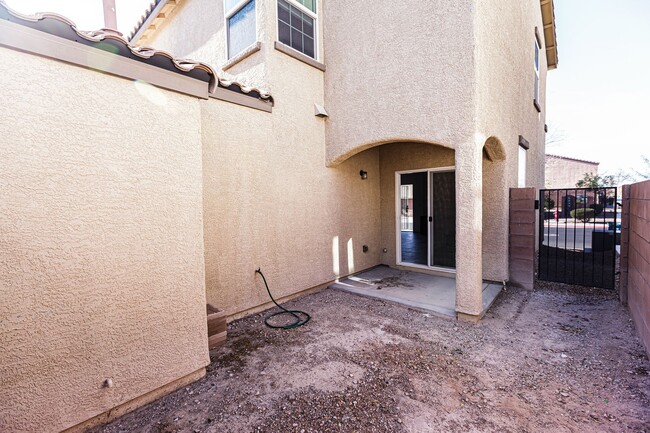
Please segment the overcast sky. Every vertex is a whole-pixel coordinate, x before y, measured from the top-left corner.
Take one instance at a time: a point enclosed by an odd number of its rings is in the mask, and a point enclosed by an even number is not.
[[[546,152],[600,162],[600,173],[641,167],[640,155],[650,156],[650,135],[647,131],[650,125],[650,0],[555,0],[559,57],[559,68],[548,73],[547,92],[547,121],[552,137],[562,136],[562,140],[548,146]],[[6,0],[10,7],[22,12],[54,11],[73,19],[80,29],[91,30],[103,27],[102,0]],[[127,36],[151,0],[116,0],[118,29]]]
[[[650,40],[650,0],[591,0],[587,1],[567,0],[555,0],[559,62],[558,69],[549,72],[547,80],[547,123],[551,132],[565,136],[559,144],[549,145],[546,152],[600,162],[600,173],[641,166],[640,155],[650,156]]]

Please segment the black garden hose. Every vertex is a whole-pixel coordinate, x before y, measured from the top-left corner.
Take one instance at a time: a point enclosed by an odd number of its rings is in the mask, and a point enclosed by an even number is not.
[[[294,329],[306,324],[311,318],[311,316],[305,312],[297,310],[288,310],[276,302],[270,291],[266,280],[259,267],[255,272],[260,274],[263,280],[269,296],[275,305],[282,310],[267,316],[264,321],[269,328],[278,329]],[[285,315],[287,314],[291,315],[296,319],[293,323],[282,325],[273,325],[269,323],[269,320],[277,316]]]

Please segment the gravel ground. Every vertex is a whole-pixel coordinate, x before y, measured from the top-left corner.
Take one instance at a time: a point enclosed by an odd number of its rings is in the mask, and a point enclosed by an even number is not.
[[[95,431],[100,432],[497,432],[650,432],[650,365],[626,309],[619,304],[613,291],[552,284],[539,284],[535,291],[505,290],[479,325],[462,324],[385,302],[330,290],[303,297],[287,305],[313,314],[309,324],[291,331],[271,330],[263,324],[264,313],[229,323],[227,344],[211,352],[212,363],[205,378]]]

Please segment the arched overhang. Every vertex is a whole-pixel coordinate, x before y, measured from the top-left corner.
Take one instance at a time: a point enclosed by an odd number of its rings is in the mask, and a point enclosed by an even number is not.
[[[500,140],[494,136],[490,136],[486,141],[483,147],[484,154],[487,159],[492,162],[501,161],[505,161],[506,157],[506,153],[505,148]]]
[[[328,156],[327,167],[334,167],[349,159],[355,155],[372,148],[388,144],[399,143],[413,143],[428,144],[434,146],[438,146],[453,150],[454,150],[454,146],[446,143],[441,143],[417,139],[393,138],[395,139],[384,140],[362,144],[354,147],[339,155],[337,155],[330,159],[329,154]]]

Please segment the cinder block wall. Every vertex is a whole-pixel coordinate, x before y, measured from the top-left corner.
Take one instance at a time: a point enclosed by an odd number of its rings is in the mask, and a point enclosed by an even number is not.
[[[629,189],[629,199],[625,201],[629,212],[628,246],[627,287],[628,304],[638,332],[647,351],[650,356],[650,180],[631,185]]]

